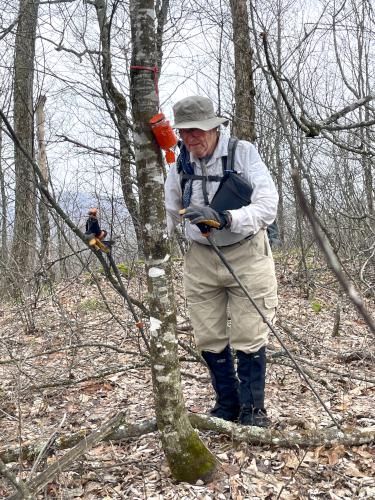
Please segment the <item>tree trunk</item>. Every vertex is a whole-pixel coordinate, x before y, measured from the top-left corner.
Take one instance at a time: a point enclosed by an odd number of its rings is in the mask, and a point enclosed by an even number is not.
[[[161,68],[163,60],[163,51],[164,29],[167,20],[167,16],[169,7],[169,0],[158,0],[155,6],[157,23],[156,36],[156,56],[157,66],[159,69],[159,76],[160,74]]]
[[[154,141],[148,121],[158,110],[158,98],[155,84],[156,40],[154,20],[155,13],[153,0],[130,0],[130,11],[133,48],[132,57],[132,68],[130,89],[134,127],[135,149],[140,206],[140,213],[149,299],[151,342],[151,366],[154,390],[156,416],[164,450],[173,475],[179,481],[194,482],[199,479],[209,479],[216,470],[217,462],[215,458],[204,445],[190,424],[183,400],[177,352],[176,321],[173,293],[169,242],[167,236],[166,219],[164,203],[162,160],[160,150]]]
[[[35,44],[38,11],[39,3],[29,0],[20,0],[19,17],[15,43],[14,82],[14,130],[21,143],[30,156],[34,156],[33,140],[34,136],[33,123],[33,87]],[[32,274],[35,254],[36,214],[35,182],[33,169],[21,151],[16,146],[15,151],[15,216],[11,264],[14,288],[15,293],[24,288],[28,274]]]
[[[105,0],[95,0],[95,5],[100,32],[101,52],[101,81],[103,92],[103,96],[106,101],[109,97],[110,102],[107,106],[118,131],[120,146],[120,173],[121,185],[125,203],[133,223],[137,239],[138,247],[142,254],[142,243],[138,202],[134,194],[134,181],[135,174],[132,167],[132,156],[130,134],[130,128],[127,116],[127,110],[128,108],[125,96],[119,90],[114,83],[112,75],[112,68],[110,40],[111,35],[110,30],[111,21],[107,16],[107,5]]]
[[[370,155],[368,145],[372,143],[371,133],[369,128],[365,128],[360,130],[360,135],[365,138],[362,143],[363,145],[363,149],[369,154],[365,155],[362,155],[361,161],[363,170],[364,180],[364,185],[366,197],[366,208],[368,213],[370,217],[374,216],[375,212],[374,201],[374,195],[373,164],[373,159]],[[366,108],[365,113],[365,120],[370,120],[370,111]]]
[[[8,253],[7,230],[7,199],[5,187],[5,183],[4,172],[2,162],[2,130],[0,127],[0,194],[1,198],[0,202],[1,208],[1,240],[0,263],[0,267],[2,270],[2,276],[4,276],[4,272],[7,267]]]
[[[230,4],[232,16],[234,53],[235,61],[235,112],[233,120],[233,128],[232,133],[239,138],[253,142],[255,139],[255,91],[253,78],[252,57],[253,53],[250,42],[249,29],[249,21],[246,0],[230,0]]]
[[[45,116],[44,107],[46,100],[46,96],[40,96],[36,108],[36,121],[37,119],[36,129],[38,145],[38,164],[43,177],[40,181],[46,189],[48,189],[49,177],[46,154],[45,137]],[[50,254],[50,237],[51,233],[48,212],[48,202],[45,196],[41,192],[40,196],[39,209],[40,233],[40,263],[42,267],[48,262]]]
[[[282,130],[276,121],[275,126],[275,145],[276,177],[277,188],[279,197],[278,208],[278,216],[277,218],[279,230],[279,237],[282,243],[284,243],[285,228],[284,205],[284,170],[281,157],[282,143]],[[277,18],[277,71],[280,76],[282,63],[281,52],[282,35],[281,24],[281,13],[279,10]],[[277,105],[280,109],[283,106],[282,97],[278,89],[277,96]]]

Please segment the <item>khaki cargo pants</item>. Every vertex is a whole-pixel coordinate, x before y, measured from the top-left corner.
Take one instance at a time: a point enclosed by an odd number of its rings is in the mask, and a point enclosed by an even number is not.
[[[197,348],[201,351],[220,352],[229,344],[235,349],[248,353],[255,352],[267,343],[269,328],[263,321],[261,317],[222,262],[211,246],[203,245],[193,242],[185,255],[184,274],[184,287]],[[238,277],[256,303],[270,322],[274,321],[278,299],[274,263],[266,231],[262,229],[250,239],[220,249]],[[230,320],[228,323],[228,309],[230,314]]]

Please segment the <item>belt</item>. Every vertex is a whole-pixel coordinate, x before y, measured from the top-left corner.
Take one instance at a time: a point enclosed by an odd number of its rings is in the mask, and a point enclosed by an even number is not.
[[[222,245],[217,247],[222,248],[230,248],[244,244],[247,241],[251,239],[254,235],[255,234],[250,234],[239,241],[228,245]]]
[[[255,234],[254,233],[245,237],[241,240],[231,244],[225,245],[217,245],[219,249],[220,248],[231,248],[242,245],[243,244],[247,241],[251,239],[252,239]],[[193,242],[206,247],[210,247],[210,245],[207,245],[203,243],[193,240]]]

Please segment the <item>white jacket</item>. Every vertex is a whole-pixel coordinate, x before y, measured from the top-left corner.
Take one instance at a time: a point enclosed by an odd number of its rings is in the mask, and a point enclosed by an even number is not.
[[[275,220],[278,202],[278,195],[275,185],[267,168],[261,159],[255,147],[249,142],[241,140],[236,146],[234,168],[249,182],[253,190],[250,204],[239,209],[229,211],[232,217],[231,228],[220,230],[212,229],[211,234],[217,246],[225,246],[241,240],[245,237],[258,232],[261,228],[265,228]],[[182,208],[181,176],[177,171],[177,165],[173,164],[169,170],[165,184],[165,198],[167,215],[168,231],[171,235],[175,228],[182,220],[179,212]],[[199,159],[190,154],[190,160],[194,167],[194,174],[199,175],[223,175],[222,157],[228,155],[228,138],[220,135],[218,143],[212,155],[207,162]],[[202,181],[194,179],[190,206],[197,207],[205,205],[202,188]],[[186,222],[185,229],[187,238],[203,244],[210,244],[201,233],[197,225]],[[211,201],[220,183],[207,181],[208,200]]]

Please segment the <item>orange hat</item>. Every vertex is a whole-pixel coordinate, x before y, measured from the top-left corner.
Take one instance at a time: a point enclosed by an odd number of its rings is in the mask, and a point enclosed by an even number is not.
[[[97,214],[97,208],[90,208],[88,212],[88,215],[91,215],[96,216]]]

